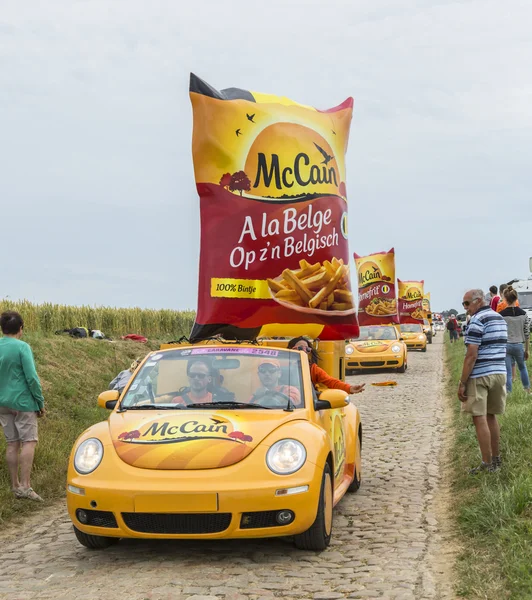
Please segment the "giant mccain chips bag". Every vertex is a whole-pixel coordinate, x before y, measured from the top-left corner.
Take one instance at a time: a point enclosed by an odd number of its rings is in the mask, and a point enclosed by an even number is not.
[[[353,103],[351,97],[335,108],[323,111],[300,105],[288,99],[234,88],[218,91],[192,74],[190,85],[190,95],[193,108],[193,155],[196,183],[200,198],[201,240],[198,311],[191,338],[195,341],[221,334],[227,339],[253,339],[258,336],[292,336],[304,334],[322,339],[346,339],[359,335],[350,281],[347,230],[347,210],[345,160]]]
[[[425,317],[423,308],[424,286],[424,281],[403,281],[398,279],[398,294],[399,318],[401,324],[422,324]]]
[[[395,256],[393,248],[386,252],[380,252],[365,256],[361,256],[355,253],[354,257],[358,275],[358,319],[359,325],[386,325],[399,323],[397,307],[395,283]]]
[[[432,312],[431,311],[430,296],[430,292],[424,294],[422,305],[423,309],[425,312],[425,314]]]

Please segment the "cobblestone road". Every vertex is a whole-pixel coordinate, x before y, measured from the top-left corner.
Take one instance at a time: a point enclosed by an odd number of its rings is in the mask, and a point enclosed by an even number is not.
[[[10,600],[76,598],[87,600],[119,597],[131,600],[265,600],[269,598],[328,600],[348,598],[388,598],[398,600],[452,598],[447,567],[451,562],[441,519],[445,512],[441,507],[444,490],[440,482],[439,465],[444,429],[442,394],[443,349],[440,336],[426,353],[409,353],[409,368],[406,374],[377,374],[352,378],[358,383],[398,379],[398,387],[369,387],[365,393],[354,397],[361,410],[364,428],[363,484],[358,494],[346,496],[336,509],[333,543],[327,551],[317,554],[296,550],[288,540],[208,542],[153,542],[126,540],[106,551],[92,552],[80,546],[75,539],[65,510],[60,506],[55,512],[45,511],[46,519],[11,538],[0,540],[0,597]]]

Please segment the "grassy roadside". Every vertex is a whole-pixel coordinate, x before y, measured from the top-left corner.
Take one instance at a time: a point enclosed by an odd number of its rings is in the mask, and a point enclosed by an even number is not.
[[[499,600],[505,598],[520,600],[532,597],[532,398],[524,393],[520,381],[514,383],[514,391],[508,396],[506,412],[500,419],[502,468],[499,472],[470,476],[467,471],[481,461],[471,417],[461,416],[456,391],[465,352],[463,341],[452,345],[446,340],[446,361],[448,368],[448,394],[454,410],[453,421],[454,441],[452,454],[454,513],[463,549],[458,561],[458,576],[457,592],[463,597]],[[529,373],[532,373],[532,362],[529,361]]]
[[[45,499],[47,505],[64,495],[66,468],[69,454],[76,437],[89,426],[100,420],[107,418],[108,412],[97,407],[96,402],[98,394],[108,388],[109,383],[119,371],[128,368],[134,358],[145,354],[159,345],[154,342],[148,345],[129,342],[109,342],[86,339],[79,340],[60,336],[47,337],[35,334],[23,337],[33,349],[39,375],[42,383],[47,411],[47,416],[39,421],[39,439],[31,484]],[[10,484],[5,461],[5,437],[0,433],[0,525],[15,515],[23,515],[38,508],[34,503],[14,499],[10,490]]]

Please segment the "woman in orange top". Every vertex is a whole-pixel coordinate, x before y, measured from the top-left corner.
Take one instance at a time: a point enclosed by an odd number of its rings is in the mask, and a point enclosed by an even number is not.
[[[311,379],[314,385],[321,384],[330,389],[339,389],[349,394],[361,393],[364,389],[365,384],[359,385],[352,385],[341,381],[328,375],[325,370],[321,369],[317,364],[318,355],[316,351],[305,337],[297,337],[289,341],[287,349],[291,349],[308,352],[309,356],[309,360],[311,368]]]

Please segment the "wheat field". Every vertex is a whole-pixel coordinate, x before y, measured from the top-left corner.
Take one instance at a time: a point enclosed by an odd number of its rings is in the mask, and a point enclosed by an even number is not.
[[[131,333],[139,334],[150,338],[163,339],[161,338],[175,339],[183,335],[188,336],[194,322],[195,312],[191,310],[179,311],[163,309],[159,310],[132,308],[118,308],[110,307],[72,306],[48,303],[40,304],[35,304],[26,300],[14,301],[0,299],[0,311],[13,310],[21,314],[25,323],[25,330],[48,335],[62,329],[77,327],[86,327],[90,329],[98,329],[108,336],[117,337]]]

